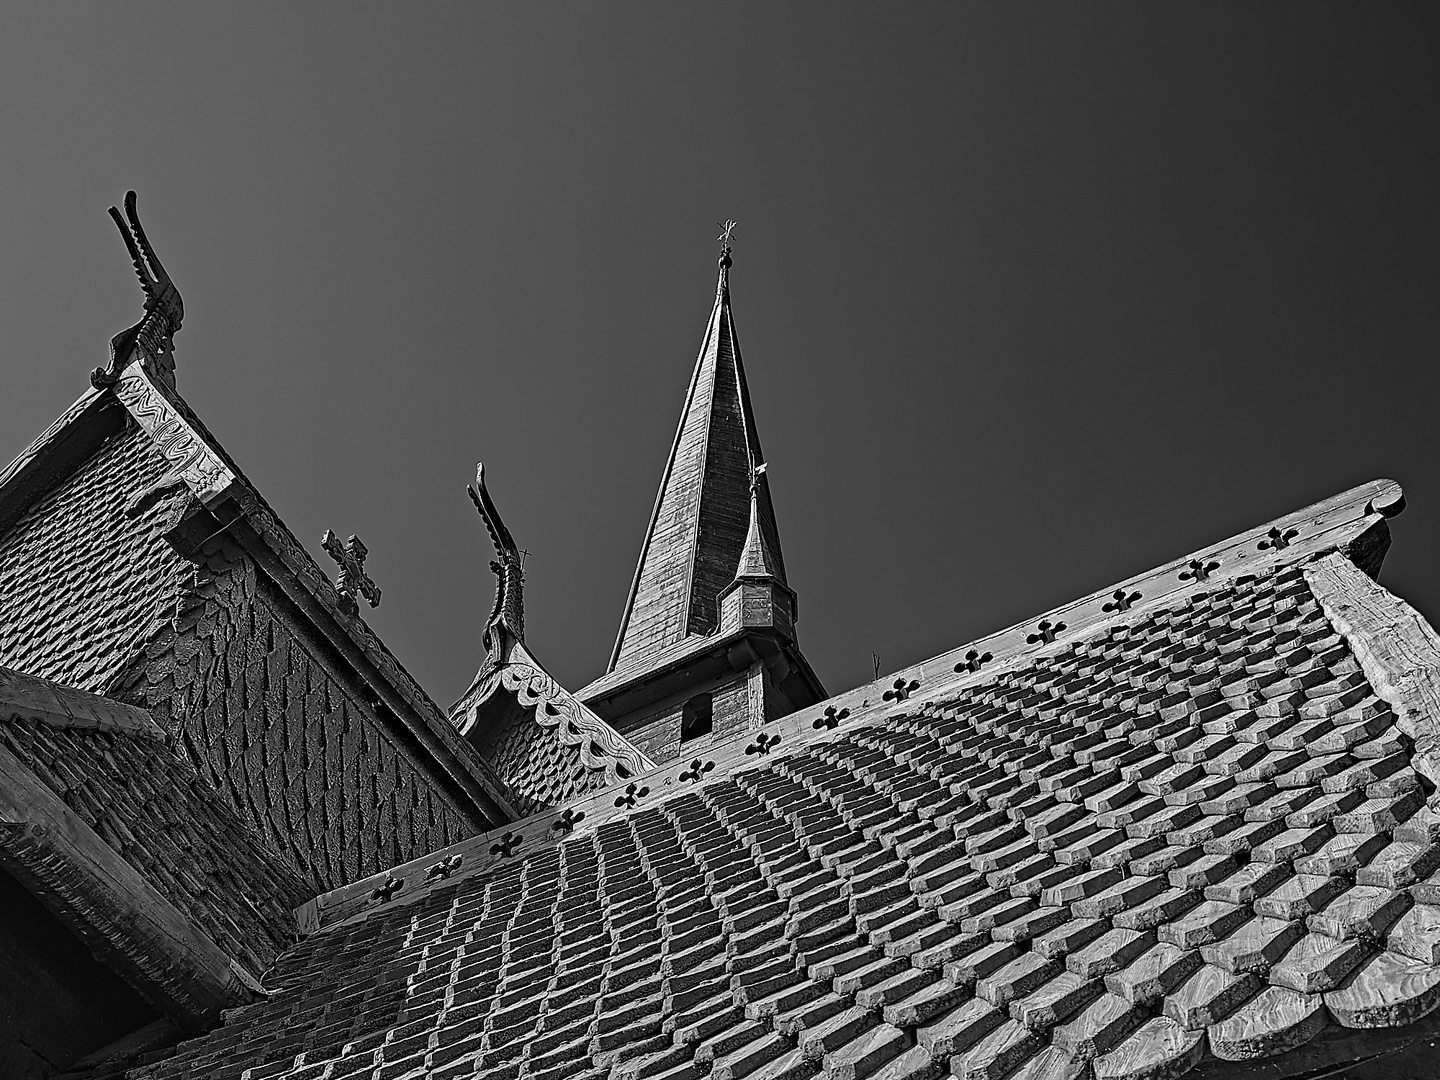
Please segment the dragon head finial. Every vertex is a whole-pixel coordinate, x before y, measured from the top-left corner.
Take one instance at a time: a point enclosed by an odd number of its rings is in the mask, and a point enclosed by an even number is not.
[[[91,376],[92,384],[99,388],[113,385],[124,367],[136,352],[151,372],[173,388],[174,381],[173,337],[181,328],[184,312],[182,298],[149,242],[138,216],[135,191],[128,191],[124,200],[125,214],[113,205],[108,211],[120,231],[145,296],[143,316],[139,322],[112,338],[110,364],[104,369],[95,369]]]
[[[521,554],[500,516],[486,487],[483,463],[477,463],[475,485],[467,488],[468,495],[482,517],[498,557],[489,564],[498,579],[494,606],[486,624],[482,640],[487,652],[486,664],[501,664],[506,647],[505,635],[514,641],[524,641],[523,562]]]

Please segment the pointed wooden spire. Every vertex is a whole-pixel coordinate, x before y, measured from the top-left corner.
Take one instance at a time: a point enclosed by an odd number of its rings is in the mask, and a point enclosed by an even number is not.
[[[689,636],[713,633],[719,624],[718,595],[733,581],[753,522],[768,552],[773,575],[784,585],[784,565],[768,486],[761,480],[752,493],[751,482],[764,459],[752,411],[730,305],[728,278],[734,222],[723,224],[716,296],[629,594],[608,670],[641,661]]]
[[[778,575],[778,561],[770,549],[760,523],[760,488],[765,481],[766,465],[762,463],[756,467],[751,485],[749,526],[735,575],[733,580],[783,580],[783,575]]]

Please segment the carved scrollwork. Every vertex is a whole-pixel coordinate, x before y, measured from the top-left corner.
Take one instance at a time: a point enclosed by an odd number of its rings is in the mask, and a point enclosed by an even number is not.
[[[587,769],[603,771],[608,783],[614,783],[652,768],[653,764],[591,712],[542,669],[528,664],[510,663],[499,671],[500,686],[514,694],[522,705],[534,708],[536,723],[554,732],[563,745],[574,748]]]

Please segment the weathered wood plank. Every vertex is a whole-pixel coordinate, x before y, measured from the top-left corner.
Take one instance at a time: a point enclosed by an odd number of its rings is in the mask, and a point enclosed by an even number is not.
[[[1291,1050],[1310,1040],[1324,1028],[1327,1019],[1324,1003],[1319,995],[1304,995],[1291,990],[1273,986],[1266,989],[1227,1019],[1208,1029],[1210,1051],[1219,1059],[1234,1061],[1271,1056]]]
[[[1153,1017],[1130,1035],[1113,1050],[1095,1059],[1093,1066],[1095,1080],[1172,1080],[1185,1074],[1199,1062],[1205,1051],[1205,1030],[1188,1031],[1168,1016]]]
[[[1411,765],[1434,785],[1440,784],[1440,635],[1415,609],[1371,579],[1341,554],[1331,553],[1305,568],[1305,576],[1327,617],[1346,640],[1376,694],[1393,707],[1397,727],[1414,741]]]
[[[0,667],[0,712],[16,711],[56,727],[103,729],[162,740],[166,735],[145,710],[126,705],[117,701]]]
[[[1338,1023],[1352,1028],[1398,1027],[1421,1019],[1440,1006],[1440,968],[1386,951],[1382,951],[1362,965],[1344,987],[1324,994],[1325,1005]]]
[[[0,745],[0,862],[35,893],[63,922],[148,999],[185,1029],[198,1032],[214,1025],[221,1010],[245,1004],[264,994],[257,981],[193,924],[26,768],[9,750]]]
[[[1429,904],[1418,903],[1398,919],[1386,937],[1386,945],[1392,951],[1426,964],[1440,966],[1440,908]]]

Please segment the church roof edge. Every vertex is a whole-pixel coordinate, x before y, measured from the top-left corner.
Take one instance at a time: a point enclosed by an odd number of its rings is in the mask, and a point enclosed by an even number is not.
[[[706,784],[754,761],[754,743],[763,734],[766,747],[784,746],[783,754],[829,738],[843,722],[874,724],[912,708],[914,701],[955,693],[1012,665],[1024,665],[1112,623],[1121,623],[1141,613],[1280,566],[1300,564],[1337,549],[1373,577],[1389,544],[1388,518],[1398,515],[1406,504],[1400,484],[1381,478],[1283,516],[1029,619],[765,724],[759,732],[750,728],[705,748]],[[434,862],[460,855],[465,877],[497,870],[521,850],[529,857],[582,829],[587,833],[641,805],[650,806],[690,789],[682,761],[672,761],[628,780],[321,895],[296,911],[302,932],[311,933],[367,917],[370,912],[421,899],[451,875],[425,877]],[[412,882],[418,887],[397,891],[390,900],[377,901],[375,890],[391,879]]]

